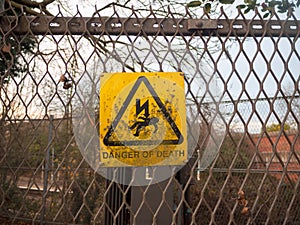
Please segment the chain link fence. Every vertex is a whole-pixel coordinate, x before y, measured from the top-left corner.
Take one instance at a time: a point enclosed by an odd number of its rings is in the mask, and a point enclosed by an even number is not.
[[[294,14],[282,21],[275,13],[270,19],[263,19],[257,11],[247,20],[239,10],[231,20],[223,10],[214,19],[204,13],[198,20],[187,10],[180,14],[169,11],[163,18],[151,10],[142,13],[133,9],[122,9],[111,7],[108,15],[96,9],[92,17],[83,17],[79,10],[74,17],[64,17],[60,11],[55,17],[45,16],[30,17],[9,7],[0,18],[0,175],[0,222],[4,224],[120,224],[124,225],[157,224],[218,224],[300,224],[300,195],[299,191],[300,155],[299,119],[300,113],[299,68],[300,64],[299,22]],[[81,104],[90,105],[89,122],[94,129],[99,129],[99,83],[101,73],[126,72],[149,72],[172,72],[179,71],[184,73],[188,136],[196,142],[195,148],[188,149],[190,157],[186,165],[174,175],[161,182],[144,186],[133,186],[107,180],[90,166],[80,152],[72,121],[85,109]],[[124,179],[135,175],[135,168],[112,168],[109,172]],[[146,167],[146,179],[151,178],[151,168]]]

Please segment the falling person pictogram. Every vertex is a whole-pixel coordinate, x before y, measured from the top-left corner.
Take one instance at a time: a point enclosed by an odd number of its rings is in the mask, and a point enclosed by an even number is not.
[[[158,124],[159,119],[155,117],[152,118],[140,116],[140,117],[137,118],[142,120],[144,121],[139,121],[135,122],[132,126],[129,127],[130,130],[135,130],[134,136],[138,137],[142,129],[148,126],[154,125],[154,129],[153,133],[156,133],[158,129],[157,122]]]

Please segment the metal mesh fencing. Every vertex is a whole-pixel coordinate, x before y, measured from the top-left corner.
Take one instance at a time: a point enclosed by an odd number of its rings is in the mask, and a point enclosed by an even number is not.
[[[30,17],[9,8],[0,18],[0,172],[0,222],[4,224],[103,224],[107,225],[188,224],[300,224],[300,195],[299,191],[300,155],[299,119],[300,113],[299,69],[300,65],[299,22],[294,14],[282,21],[275,13],[270,19],[263,19],[257,11],[247,20],[239,10],[232,20],[223,11],[213,19],[205,13],[198,19],[187,10],[180,14],[169,11],[163,18],[150,9],[146,13],[126,8],[127,18],[117,8],[111,7],[109,16],[103,16],[102,11],[96,10],[92,17],[83,17],[79,11],[74,17],[64,17],[60,11],[55,17],[45,16]],[[184,73],[187,129],[187,135],[197,143],[194,148],[188,149],[190,157],[185,167],[166,180],[152,185],[140,186],[125,185],[105,179],[89,165],[81,154],[74,132],[74,119],[84,110],[79,103],[89,106],[89,123],[92,128],[99,130],[99,80],[102,73],[125,72],[145,72],[149,71],[172,72],[179,71]],[[110,169],[112,176],[127,179],[138,174],[131,167]],[[149,167],[145,167],[146,179],[156,172]]]

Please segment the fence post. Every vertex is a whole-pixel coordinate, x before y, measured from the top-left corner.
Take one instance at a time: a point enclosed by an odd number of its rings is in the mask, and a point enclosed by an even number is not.
[[[48,176],[50,161],[50,152],[52,139],[53,133],[53,115],[50,115],[49,121],[48,140],[48,144],[47,146],[45,159],[44,166],[43,192],[42,203],[41,223],[42,224],[43,224],[45,215],[46,207],[46,201],[48,185]]]
[[[184,195],[185,196],[182,196],[185,200],[184,204],[182,206],[183,213],[182,211],[183,220],[182,224],[184,225],[188,225],[190,224],[192,220],[191,215],[192,212],[190,210],[192,204],[191,199],[191,191],[190,189],[191,185],[194,185],[193,181],[188,181],[191,175],[192,177],[193,175],[194,171],[191,171],[197,160],[197,157],[194,152],[191,157],[188,161],[186,165],[179,171],[178,170],[177,176],[176,176],[179,182],[182,186],[182,190],[185,190]]]

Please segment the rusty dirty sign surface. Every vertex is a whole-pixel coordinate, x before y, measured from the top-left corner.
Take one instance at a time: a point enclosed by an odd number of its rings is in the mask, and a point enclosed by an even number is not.
[[[107,167],[140,166],[171,165],[183,165],[187,158],[186,116],[184,84],[184,78],[183,73],[177,72],[144,72],[140,73],[107,73],[103,74],[100,84],[100,158],[102,165]]]

